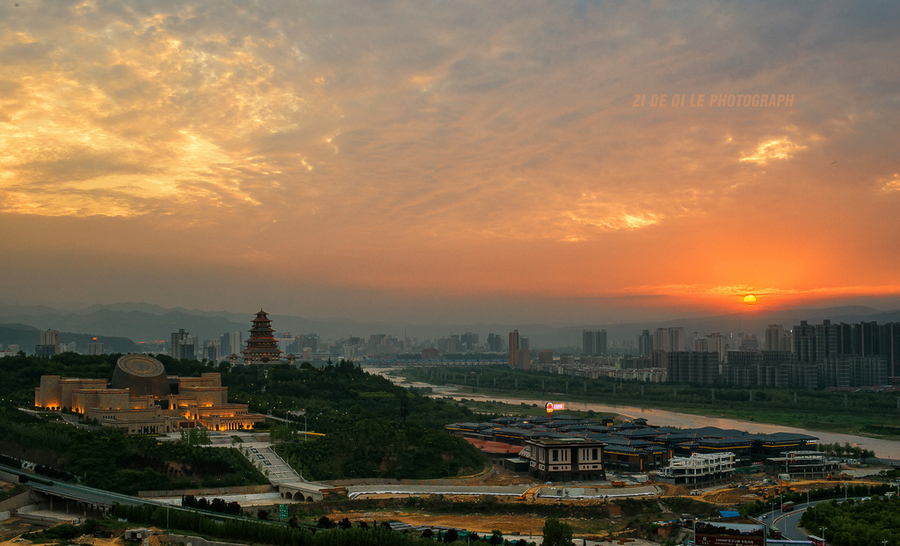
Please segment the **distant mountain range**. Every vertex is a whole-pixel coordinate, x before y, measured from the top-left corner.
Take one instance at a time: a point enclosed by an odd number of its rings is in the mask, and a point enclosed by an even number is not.
[[[469,332],[479,333],[483,342],[489,332],[505,335],[513,329],[530,338],[531,348],[580,349],[582,329],[605,328],[609,339],[635,339],[645,328],[652,332],[659,327],[682,326],[688,334],[696,330],[702,334],[717,332],[724,334],[748,331],[761,335],[768,324],[782,324],[788,329],[804,320],[812,324],[820,323],[823,319],[849,323],[865,321],[900,322],[900,309],[887,312],[860,306],[847,306],[818,309],[794,309],[765,312],[750,308],[744,313],[650,323],[615,324],[611,325],[591,324],[566,326],[538,324],[412,324],[365,322],[338,319],[314,320],[291,316],[270,315],[277,334],[290,333],[294,335],[314,333],[326,339],[387,334],[424,340]],[[180,308],[168,309],[145,303],[120,303],[109,305],[96,305],[73,311],[63,311],[43,306],[28,307],[0,305],[0,343],[5,347],[14,342],[30,352],[39,340],[39,331],[49,329],[59,330],[61,343],[75,341],[81,351],[92,336],[99,336],[107,349],[125,352],[138,349],[136,342],[169,340],[172,333],[182,329],[203,339],[217,337],[226,332],[241,331],[246,336],[256,309],[243,314],[191,310]]]

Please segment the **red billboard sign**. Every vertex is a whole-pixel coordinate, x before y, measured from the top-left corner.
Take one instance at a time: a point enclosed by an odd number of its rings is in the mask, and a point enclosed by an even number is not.
[[[548,415],[555,411],[565,410],[565,403],[559,403],[547,402],[545,406],[546,411]]]

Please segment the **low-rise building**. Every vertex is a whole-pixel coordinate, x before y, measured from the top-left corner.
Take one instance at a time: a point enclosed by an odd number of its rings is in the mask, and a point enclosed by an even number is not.
[[[602,464],[604,443],[575,437],[566,438],[527,440],[524,449],[519,453],[520,457],[529,460],[529,474],[542,481],[562,482],[573,481],[593,481],[605,479],[605,472]]]
[[[735,458],[733,453],[723,453],[707,454],[695,453],[688,457],[674,457],[670,459],[669,466],[660,470],[656,475],[660,480],[675,484],[694,486],[703,486],[730,479],[734,472],[735,466]]]
[[[791,479],[800,478],[804,479],[823,478],[839,470],[840,464],[839,460],[829,459],[823,452],[813,451],[793,451],[785,453],[783,456],[770,458],[767,462],[776,468],[782,473],[789,475]]]

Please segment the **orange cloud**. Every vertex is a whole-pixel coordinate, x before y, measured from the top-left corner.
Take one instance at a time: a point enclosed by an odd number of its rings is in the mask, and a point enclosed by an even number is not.
[[[122,263],[120,286],[111,282],[92,294],[127,294],[142,282],[177,304],[181,294],[169,279],[148,281],[142,250],[165,248],[192,261],[180,275],[204,287],[212,271],[230,270],[249,285],[254,266],[264,265],[276,291],[369,290],[395,297],[438,297],[578,298],[656,302],[709,302],[751,292],[768,298],[822,298],[893,293],[890,281],[900,266],[900,229],[895,200],[900,183],[896,170],[897,112],[890,107],[893,87],[880,83],[900,40],[888,25],[896,8],[876,5],[847,14],[822,4],[814,17],[798,6],[668,6],[650,15],[629,4],[439,4],[425,8],[411,4],[337,6],[330,4],[158,4],[152,1],[135,5],[22,3],[0,10],[0,223],[11,236],[1,247],[25,265],[46,254],[93,255],[99,263]],[[635,94],[749,93],[792,93],[794,102],[785,108],[634,107]],[[28,285],[34,270],[0,278],[8,286]],[[81,271],[70,259],[59,271]],[[325,298],[315,312],[330,312]]]

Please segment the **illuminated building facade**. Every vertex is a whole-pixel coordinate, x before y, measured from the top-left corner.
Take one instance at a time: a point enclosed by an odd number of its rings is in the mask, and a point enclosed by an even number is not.
[[[168,377],[161,362],[147,355],[129,354],[119,358],[109,386],[105,379],[83,379],[46,375],[41,377],[40,386],[35,388],[35,407],[50,410],[69,410],[98,421],[101,425],[120,429],[129,434],[167,433],[186,428],[202,427],[214,431],[247,430],[264,421],[264,415],[250,413],[246,404],[231,404],[227,402],[227,387],[222,387],[220,373],[205,373],[200,377]]]

